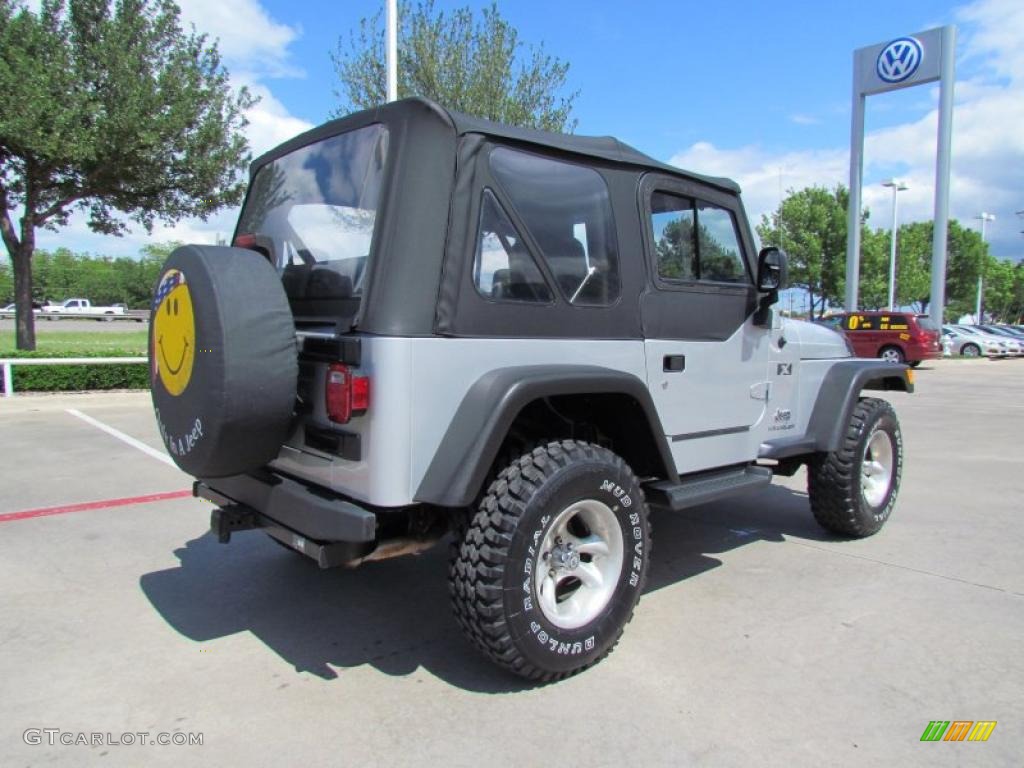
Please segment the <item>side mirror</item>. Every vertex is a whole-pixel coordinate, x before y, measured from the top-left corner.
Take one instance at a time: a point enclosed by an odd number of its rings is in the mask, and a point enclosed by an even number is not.
[[[757,276],[757,287],[758,291],[767,293],[781,290],[786,287],[788,272],[787,258],[785,252],[774,246],[762,248],[759,254]]]

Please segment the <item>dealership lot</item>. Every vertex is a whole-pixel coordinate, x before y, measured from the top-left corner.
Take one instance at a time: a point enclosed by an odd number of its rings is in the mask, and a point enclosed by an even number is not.
[[[655,550],[649,587],[618,649],[601,665],[565,682],[534,688],[502,673],[465,643],[448,608],[444,551],[326,573],[253,531],[240,534],[224,548],[207,531],[210,506],[183,495],[191,480],[164,461],[147,394],[21,396],[0,403],[0,682],[0,764],[169,765],[199,758],[213,765],[532,765],[547,762],[568,765],[1017,765],[1024,743],[1024,654],[1024,594],[1021,429],[1024,424],[1024,363],[952,360],[927,363],[918,371],[918,393],[891,395],[903,422],[906,456],[902,495],[893,517],[878,537],[856,542],[835,540],[817,528],[808,510],[801,473],[764,493],[653,518]],[[999,723],[986,743],[921,743],[920,736],[931,720],[993,720]],[[97,745],[26,744],[27,728],[104,734]],[[159,733],[202,734],[202,745],[149,745]],[[107,744],[143,731],[142,744]]]

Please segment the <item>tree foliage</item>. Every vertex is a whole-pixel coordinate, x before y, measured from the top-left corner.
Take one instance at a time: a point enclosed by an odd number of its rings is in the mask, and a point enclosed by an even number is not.
[[[44,0],[36,13],[11,0],[0,0],[0,230],[14,269],[15,289],[20,311],[27,307],[33,295],[31,266],[37,227],[55,229],[67,224],[72,211],[81,210],[93,232],[122,235],[131,220],[150,230],[157,220],[171,223],[189,215],[205,218],[225,205],[237,203],[244,189],[244,168],[248,158],[243,111],[254,102],[245,90],[232,91],[216,47],[201,35],[183,33],[173,0]],[[32,312],[18,311],[18,348],[35,348]]]
[[[404,0],[399,3],[398,53],[398,98],[422,95],[452,109],[499,122],[554,131],[571,131],[577,122],[570,117],[578,91],[563,95],[570,64],[546,53],[542,44],[535,46],[521,43],[516,29],[500,15],[496,2],[485,8],[478,18],[469,7],[457,8],[448,14],[435,8],[434,0],[419,0],[415,5]],[[336,93],[341,102],[337,115],[381,105],[386,101],[385,44],[382,11],[361,21],[358,31],[339,41],[332,58],[340,86]]]
[[[807,291],[811,315],[823,315],[828,304],[840,304],[845,290],[845,262],[847,227],[846,213],[849,191],[841,184],[832,189],[815,186],[796,191],[790,190],[778,209],[769,216],[763,215],[757,231],[764,245],[776,245],[786,251],[789,258],[789,278],[792,285],[802,287]],[[865,253],[874,255],[876,246],[872,241],[862,220],[862,238]]]
[[[830,190],[816,186],[790,192],[778,209],[769,216],[763,216],[757,230],[764,244],[781,246],[790,256],[790,282],[807,290],[812,313],[823,314],[827,305],[841,306],[845,298],[845,260],[848,194],[843,186]],[[1015,264],[992,257],[978,232],[951,220],[948,226],[945,318],[954,320],[975,312],[978,277],[984,275],[985,315],[1001,320],[1015,321],[1024,313],[1024,264]],[[922,313],[927,312],[930,301],[933,222],[913,222],[900,226],[897,238],[896,305],[909,306]],[[887,306],[892,233],[887,229],[869,229],[866,224],[868,215],[862,216],[859,303],[863,309],[880,309]]]

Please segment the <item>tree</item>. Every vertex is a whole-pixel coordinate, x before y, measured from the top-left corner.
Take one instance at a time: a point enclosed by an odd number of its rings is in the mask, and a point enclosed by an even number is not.
[[[888,307],[888,283],[890,255],[890,233],[884,230],[871,230],[863,226],[861,236],[861,245],[858,296],[860,308],[877,310]],[[836,284],[841,290],[840,297],[845,291],[845,264],[843,277]],[[841,301],[837,297],[836,304]]]
[[[44,0],[37,14],[14,0],[0,0],[0,233],[13,265],[17,306],[17,346],[22,349],[35,348],[32,263],[38,228],[56,229],[66,224],[73,210],[83,211],[93,232],[123,235],[130,219],[149,231],[157,220],[170,223],[191,215],[205,218],[225,205],[238,203],[244,189],[244,169],[249,157],[243,112],[254,102],[246,90],[232,91],[216,47],[202,35],[182,33],[177,6],[170,0]]]
[[[917,313],[926,313],[930,302],[931,284],[932,237],[933,227],[931,222],[913,222],[899,226],[896,286],[896,301],[898,306],[912,306]],[[887,249],[889,244],[887,236]]]
[[[812,186],[795,192],[790,190],[778,209],[769,216],[763,215],[757,231],[764,245],[776,245],[786,251],[789,258],[789,282],[807,289],[811,317],[823,315],[828,303],[841,304],[845,286],[846,218],[848,191],[843,185],[837,185],[834,189]],[[870,239],[863,222],[868,217],[865,212],[862,222],[862,243],[867,243]],[[862,245],[862,252],[872,252]]]
[[[484,10],[478,20],[469,7],[457,8],[449,15],[435,9],[434,0],[419,0],[415,6],[403,0],[399,3],[398,58],[398,97],[424,96],[452,109],[499,122],[554,131],[572,131],[577,123],[569,118],[578,90],[561,97],[570,64],[545,53],[543,45],[523,47],[517,32],[501,15],[495,2]],[[358,33],[353,32],[346,43],[342,38],[332,58],[340,85],[335,94],[343,101],[335,115],[382,105],[386,100],[385,43],[381,11],[361,20]]]

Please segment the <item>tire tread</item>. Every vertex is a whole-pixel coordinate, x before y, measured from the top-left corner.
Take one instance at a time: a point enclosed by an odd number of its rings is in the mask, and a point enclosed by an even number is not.
[[[866,526],[858,514],[860,487],[859,476],[860,466],[858,445],[866,429],[885,415],[891,415],[895,421],[895,412],[887,401],[877,398],[861,398],[853,410],[839,449],[833,452],[818,455],[815,459],[808,463],[808,495],[812,513],[819,524],[827,530],[848,537],[863,538],[876,532],[880,526]]]
[[[632,477],[639,494],[639,509],[646,509],[643,492],[631,470],[620,457],[603,447],[582,441],[560,440],[538,446],[511,461],[491,483],[472,516],[466,516],[456,531],[450,548],[449,589],[455,617],[470,641],[495,663],[519,676],[538,682],[551,682],[572,676],[596,664],[611,652],[634,613],[631,609],[614,639],[598,657],[571,671],[552,672],[532,664],[517,647],[503,615],[503,580],[513,535],[532,496],[557,472],[575,461],[594,460],[609,462]],[[637,587],[638,595],[645,585],[642,581]]]

